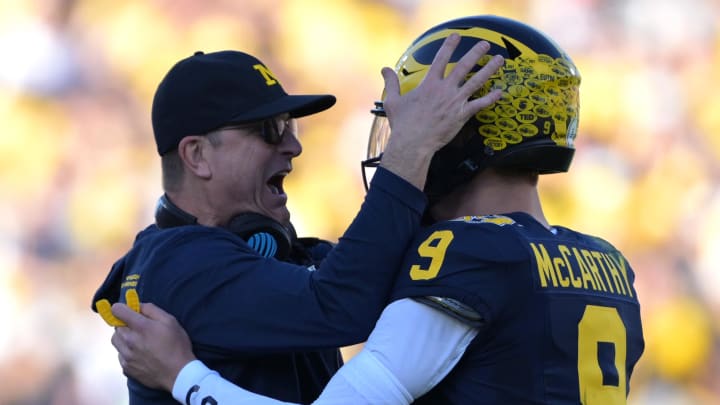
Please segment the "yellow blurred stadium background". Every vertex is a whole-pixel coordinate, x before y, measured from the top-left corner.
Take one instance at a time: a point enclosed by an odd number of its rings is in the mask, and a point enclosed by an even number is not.
[[[335,241],[353,217],[365,195],[358,164],[364,158],[371,117],[369,110],[382,89],[381,66],[392,66],[412,39],[431,26],[448,19],[473,14],[497,14],[523,20],[550,34],[573,57],[583,76],[578,149],[571,173],[542,178],[541,189],[551,222],[575,227],[613,240],[634,264],[643,313],[646,347],[631,384],[630,404],[720,404],[720,268],[720,6],[716,0],[232,0],[0,0],[0,404],[126,404],[124,379],[109,341],[112,332],[89,308],[91,296],[113,262],[131,245],[135,232],[149,223],[160,191],[159,164],[152,137],[149,113],[154,88],[172,63],[199,50],[240,49],[259,56],[276,73],[290,92],[331,92],[339,97],[332,111],[300,120],[304,149],[287,184],[293,220],[301,235],[317,235]]]

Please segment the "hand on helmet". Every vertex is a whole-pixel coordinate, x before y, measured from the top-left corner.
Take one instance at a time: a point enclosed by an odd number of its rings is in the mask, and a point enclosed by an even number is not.
[[[479,111],[495,103],[501,97],[501,91],[494,90],[480,98],[470,99],[502,65],[505,60],[497,54],[476,73],[466,80],[480,58],[484,56],[491,46],[485,41],[480,41],[467,52],[457,63],[454,69],[446,77],[445,72],[452,54],[460,42],[460,38],[456,33],[447,37],[438,51],[426,76],[416,88],[401,96],[398,75],[391,68],[383,68],[382,72],[385,82],[385,95],[384,106],[392,132],[392,136],[384,153],[381,165],[389,168],[402,177],[422,189],[424,185],[427,166],[434,153],[453,139],[466,122]]]
[[[461,39],[458,34],[448,36],[436,55],[425,78],[415,89],[401,96],[398,79],[394,71],[385,67],[382,72],[385,82],[385,94],[384,107],[390,122],[394,141],[399,144],[401,140],[412,144],[415,148],[426,147],[428,151],[435,152],[451,140],[468,120],[479,111],[495,103],[501,96],[501,90],[494,90],[482,97],[470,100],[471,96],[481,89],[489,77],[501,67],[504,61],[502,56],[497,55],[468,80],[466,78],[478,61],[491,48],[487,41],[480,41],[467,52],[458,62],[453,70],[445,77],[446,69],[452,54]]]

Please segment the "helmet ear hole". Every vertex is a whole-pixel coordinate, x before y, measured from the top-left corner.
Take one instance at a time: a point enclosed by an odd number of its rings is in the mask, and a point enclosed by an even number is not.
[[[431,162],[424,191],[428,197],[430,204],[432,204],[456,188],[470,180],[474,175],[486,167],[487,159],[483,156],[486,147],[483,143],[482,138],[477,135],[475,124],[470,120],[465,124],[452,141],[435,153]]]

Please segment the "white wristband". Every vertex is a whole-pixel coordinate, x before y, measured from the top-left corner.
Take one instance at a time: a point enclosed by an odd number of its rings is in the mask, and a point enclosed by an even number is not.
[[[195,360],[186,364],[181,370],[176,378],[172,391],[173,397],[179,402],[184,404],[189,403],[188,399],[192,392],[194,387],[197,387],[200,382],[209,375],[213,374],[218,375],[216,371],[210,369],[203,363],[199,360]]]

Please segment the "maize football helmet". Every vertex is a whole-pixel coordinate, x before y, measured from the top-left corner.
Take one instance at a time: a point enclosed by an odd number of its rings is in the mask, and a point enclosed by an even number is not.
[[[499,54],[505,58],[505,63],[472,98],[481,97],[493,89],[502,89],[500,101],[478,113],[470,119],[454,139],[433,155],[424,192],[432,203],[472,178],[474,174],[487,167],[502,167],[534,170],[541,174],[567,171],[572,160],[579,115],[579,94],[580,74],[570,57],[550,38],[536,29],[515,20],[496,16],[482,15],[451,20],[433,27],[416,39],[405,52],[394,67],[399,79],[401,95],[411,91],[421,83],[443,41],[452,33],[458,33],[462,39],[448,63],[448,73],[464,54],[479,41],[484,40],[490,43],[490,49],[471,73],[476,72],[489,61],[492,55]],[[379,100],[372,111],[375,116],[369,140],[367,159],[362,162],[363,176],[367,187],[366,168],[377,166],[391,134],[382,104]]]

